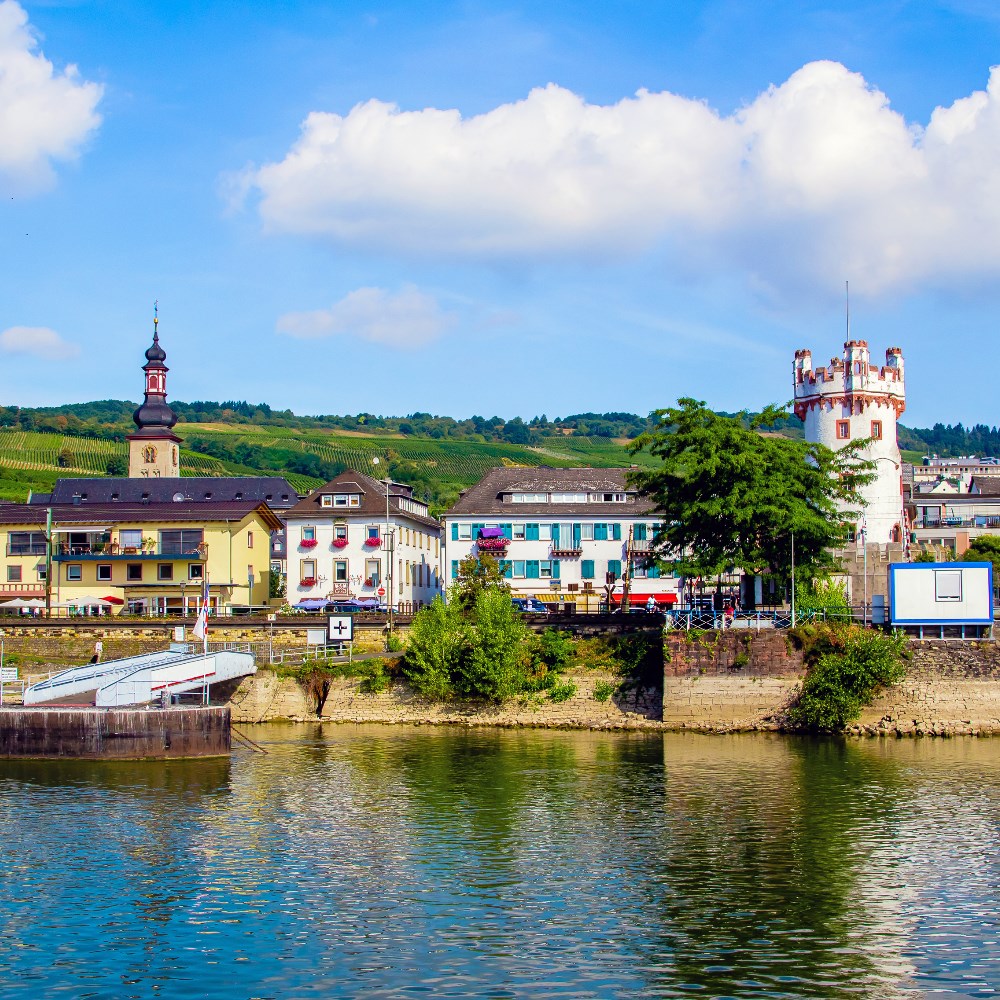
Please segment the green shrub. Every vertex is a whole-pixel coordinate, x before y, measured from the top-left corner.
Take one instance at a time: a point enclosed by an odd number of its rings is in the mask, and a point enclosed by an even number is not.
[[[454,680],[459,673],[462,660],[467,656],[470,643],[469,628],[463,619],[456,605],[446,605],[441,597],[436,597],[431,604],[423,608],[414,616],[409,635],[406,653],[403,662],[403,673],[416,692],[430,698],[445,699],[454,694]]]
[[[606,681],[598,681],[594,687],[594,698],[600,702],[607,702],[616,691],[616,685]]]
[[[464,695],[497,703],[507,700],[523,690],[525,678],[521,652],[529,633],[521,615],[512,605],[509,594],[504,588],[483,589],[475,599],[475,622],[469,647],[460,660],[456,687]]]
[[[359,671],[361,678],[359,689],[362,693],[378,694],[388,690],[391,684],[391,679],[385,669],[384,663],[380,658],[364,661]]]
[[[574,645],[569,633],[555,629],[546,629],[536,638],[535,647],[536,658],[549,670],[557,672],[563,671],[572,662],[575,652]]]
[[[790,636],[802,649],[808,669],[798,700],[788,714],[796,725],[814,731],[839,730],[859,716],[862,708],[883,688],[900,681],[905,674],[907,638],[901,633],[888,634],[854,625],[814,625],[795,630]]]
[[[568,681],[554,684],[549,688],[548,695],[550,701],[558,703],[568,700],[575,694],[577,687],[575,683]]]
[[[402,652],[404,649],[404,643],[400,636],[394,632],[390,632],[386,634],[385,646],[387,652]]]
[[[801,588],[796,597],[796,613],[804,618],[811,615],[845,622],[850,620],[851,610],[847,597],[845,585],[828,581],[826,582],[815,582],[809,586]]]

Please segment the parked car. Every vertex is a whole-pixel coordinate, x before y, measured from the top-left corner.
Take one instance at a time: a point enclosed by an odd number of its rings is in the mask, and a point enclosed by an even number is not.
[[[511,599],[514,608],[525,613],[538,614],[549,614],[549,609],[540,601],[535,598],[527,598],[515,597]]]

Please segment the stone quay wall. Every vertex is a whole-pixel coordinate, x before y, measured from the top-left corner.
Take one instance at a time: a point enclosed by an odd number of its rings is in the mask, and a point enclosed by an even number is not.
[[[664,672],[662,698],[659,690],[620,691],[604,702],[595,698],[595,687],[616,685],[619,679],[592,669],[569,673],[578,690],[563,703],[529,702],[496,708],[462,703],[431,703],[417,697],[405,684],[397,683],[383,695],[362,694],[357,677],[334,680],[322,718],[342,722],[434,722],[467,724],[689,729],[708,732],[782,730],[786,711],[797,694],[804,672],[802,657],[782,631],[735,629],[701,633],[669,632],[664,635]],[[911,642],[912,657],[904,682],[881,694],[852,731],[861,735],[1000,734],[1000,643],[992,641],[924,640]],[[102,624],[98,622],[5,626],[5,653],[18,655],[21,676],[30,679],[90,659],[97,639],[103,642],[105,660],[164,648],[172,637],[172,623]],[[256,676],[244,680],[231,695],[233,722],[244,724],[281,719],[316,719],[305,693],[296,681],[279,676],[262,665]],[[260,625],[218,625],[209,630],[212,642],[271,642],[276,651],[306,647],[306,629],[321,625],[311,620],[272,628]],[[355,652],[381,647],[382,625],[358,623]],[[601,627],[596,621],[585,622],[589,634]]]

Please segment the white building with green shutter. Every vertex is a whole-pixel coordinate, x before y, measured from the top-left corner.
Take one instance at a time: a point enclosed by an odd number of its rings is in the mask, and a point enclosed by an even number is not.
[[[459,563],[466,557],[488,552],[500,561],[514,596],[536,596],[543,601],[596,605],[604,595],[606,581],[613,576],[620,598],[624,573],[631,574],[630,600],[633,605],[646,605],[651,595],[661,607],[677,602],[680,579],[651,563],[648,556],[658,523],[651,504],[626,485],[626,469],[568,469],[519,467],[492,469],[479,483],[465,491],[443,517],[445,584],[450,585],[457,576]]]

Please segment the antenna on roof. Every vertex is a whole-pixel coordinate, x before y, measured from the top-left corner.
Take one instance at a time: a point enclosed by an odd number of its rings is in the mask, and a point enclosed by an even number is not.
[[[846,340],[850,342],[850,321],[849,298],[849,281],[845,279],[845,301],[846,323]]]

